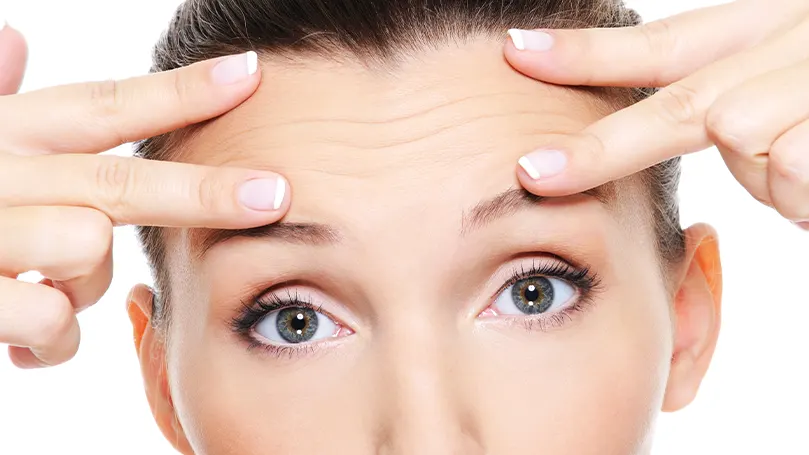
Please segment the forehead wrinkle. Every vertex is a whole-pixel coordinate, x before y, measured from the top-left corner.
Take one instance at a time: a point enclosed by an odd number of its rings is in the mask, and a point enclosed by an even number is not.
[[[198,144],[204,144],[204,150],[199,158],[221,163],[254,153],[250,148],[252,138],[257,138],[261,144],[276,144],[282,148],[294,146],[293,139],[304,137],[297,142],[310,146],[347,147],[356,150],[382,150],[404,146],[413,146],[430,139],[436,139],[459,128],[486,129],[483,125],[474,125],[478,122],[493,121],[492,130],[506,128],[525,129],[525,133],[536,133],[539,125],[546,125],[545,129],[564,130],[568,134],[582,127],[575,114],[579,109],[570,110],[569,103],[564,108],[552,99],[547,103],[530,103],[527,108],[525,100],[531,93],[515,91],[474,94],[387,118],[384,114],[388,107],[381,109],[374,108],[367,115],[345,116],[345,109],[334,116],[305,116],[277,121],[277,115],[270,109],[265,117],[260,110],[267,102],[260,103],[254,99],[247,107],[240,107],[204,127],[202,136],[191,140]],[[507,98],[501,102],[485,102],[492,98]],[[468,106],[483,101],[485,105]],[[502,134],[519,134],[516,130]],[[402,110],[395,105],[391,110]],[[517,123],[516,118],[524,118]]]

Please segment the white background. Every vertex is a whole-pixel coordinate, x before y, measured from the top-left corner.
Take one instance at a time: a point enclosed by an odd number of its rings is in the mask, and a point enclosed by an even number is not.
[[[718,228],[723,255],[725,287],[722,337],[712,367],[696,401],[686,410],[660,417],[654,455],[758,453],[763,454],[809,454],[809,304],[806,290],[809,267],[809,235],[757,203],[734,181],[714,148],[686,158],[681,193],[683,224],[706,221]],[[60,453],[105,454],[173,454],[160,434],[148,410],[124,305],[128,289],[137,282],[152,282],[131,228],[120,228],[114,241],[115,276],[111,289],[97,306],[81,314],[82,346],[75,359],[64,365],[46,370],[22,371],[15,369],[4,355],[0,355],[0,454],[21,455]],[[64,83],[127,77],[148,71],[151,48],[180,0],[0,0],[0,15],[26,34],[30,45],[30,63],[23,91]],[[695,0],[666,1],[640,0],[628,2],[648,21],[721,1]],[[119,153],[129,153],[129,147],[122,147]]]

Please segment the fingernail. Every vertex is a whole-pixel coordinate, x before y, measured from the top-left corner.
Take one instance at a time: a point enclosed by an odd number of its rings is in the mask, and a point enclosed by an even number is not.
[[[549,33],[532,30],[510,29],[508,32],[514,46],[518,50],[541,51],[548,51],[553,45],[554,39]]]
[[[809,221],[797,221],[799,222],[794,222],[794,224],[804,230],[809,231]]]
[[[258,66],[258,58],[256,52],[250,51],[245,53],[229,57],[223,60],[216,65],[212,72],[212,77],[214,82],[219,85],[227,85],[236,83],[244,80],[256,73]]]
[[[250,180],[242,184],[239,193],[239,201],[246,207],[253,210],[262,211],[278,210],[283,203],[287,190],[287,184],[284,178],[279,176],[275,178],[259,179]]]
[[[544,150],[530,153],[520,158],[518,162],[531,179],[537,180],[541,178],[547,178],[561,173],[565,168],[567,164],[567,156],[562,152],[554,150]]]

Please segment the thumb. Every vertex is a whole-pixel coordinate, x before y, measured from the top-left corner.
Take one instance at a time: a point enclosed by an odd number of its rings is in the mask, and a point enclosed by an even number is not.
[[[19,90],[22,82],[26,64],[27,56],[27,46],[24,38],[21,33],[9,26],[0,17],[0,96],[14,94]]]

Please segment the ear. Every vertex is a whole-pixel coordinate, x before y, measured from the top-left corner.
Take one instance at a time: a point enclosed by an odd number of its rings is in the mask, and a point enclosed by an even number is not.
[[[127,305],[127,311],[133,327],[135,347],[140,361],[143,378],[149,404],[153,415],[162,433],[172,444],[176,450],[186,455],[193,455],[193,451],[190,446],[175,412],[168,384],[165,358],[165,338],[152,327],[151,320],[154,295],[151,289],[144,285],[136,285],[129,294]]]
[[[715,349],[720,329],[722,282],[717,233],[712,227],[705,224],[697,224],[686,230],[686,255],[678,277],[677,290],[674,301],[674,346],[669,377],[663,404],[663,411],[668,412],[679,410],[692,402],[707,371]]]

